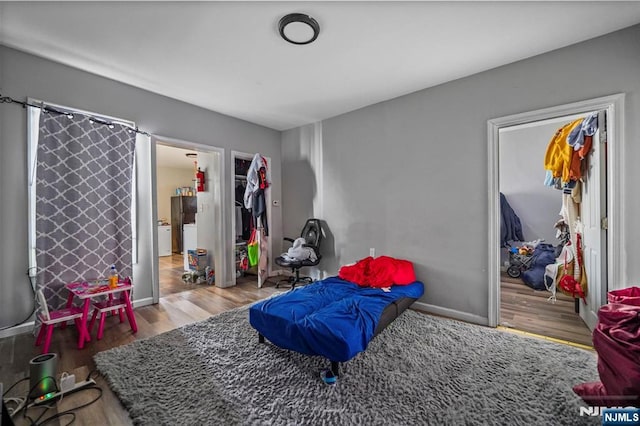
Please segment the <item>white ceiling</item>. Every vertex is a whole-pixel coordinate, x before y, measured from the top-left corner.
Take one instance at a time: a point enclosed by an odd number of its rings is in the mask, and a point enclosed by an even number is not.
[[[190,158],[185,155],[188,153],[197,153],[197,151],[160,144],[156,144],[156,163],[158,167],[166,167],[195,170],[194,161],[197,161],[197,158]]]
[[[459,2],[366,2],[239,2],[0,2],[0,43],[202,107],[279,130],[311,123],[372,104],[611,32],[640,22],[640,1],[614,2]],[[291,45],[278,37],[277,21],[290,11],[309,14],[319,22],[322,31],[314,44],[303,46]]]

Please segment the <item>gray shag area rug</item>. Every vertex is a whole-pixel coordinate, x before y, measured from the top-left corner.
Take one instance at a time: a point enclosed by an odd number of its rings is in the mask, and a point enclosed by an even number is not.
[[[281,349],[269,343],[259,345],[257,333],[248,322],[248,308],[243,307],[143,340],[95,354],[96,365],[126,407],[135,424],[154,425],[483,425],[491,424],[529,425],[558,425],[599,424],[599,418],[580,417],[579,406],[587,406],[572,391],[572,385],[598,379],[594,352],[535,338],[431,316],[408,310],[370,342],[367,350],[341,366],[341,376],[335,385],[328,385],[321,381],[319,372],[330,365],[325,358],[308,356]]]

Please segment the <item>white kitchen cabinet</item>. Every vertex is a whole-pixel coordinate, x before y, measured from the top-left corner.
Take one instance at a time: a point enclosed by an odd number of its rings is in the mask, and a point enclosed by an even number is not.
[[[171,247],[172,243],[171,234],[171,225],[159,225],[158,228],[158,256],[169,256],[172,254]]]
[[[197,250],[197,226],[196,222],[191,224],[183,224],[183,249],[184,269],[185,271],[189,270],[188,253],[189,250]]]

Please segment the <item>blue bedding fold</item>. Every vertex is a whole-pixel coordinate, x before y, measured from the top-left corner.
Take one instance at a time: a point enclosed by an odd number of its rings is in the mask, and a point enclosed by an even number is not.
[[[388,304],[405,297],[420,299],[424,292],[424,284],[418,281],[405,286],[392,286],[389,293],[377,288],[365,288],[336,277],[331,277],[256,303],[249,310],[250,323],[257,331],[277,346],[309,355],[320,355],[337,362],[347,361],[366,348],[374,333],[383,311]]]

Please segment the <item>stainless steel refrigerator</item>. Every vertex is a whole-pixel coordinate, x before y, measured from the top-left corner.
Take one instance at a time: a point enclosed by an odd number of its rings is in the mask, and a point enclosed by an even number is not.
[[[183,234],[183,224],[192,224],[196,222],[197,204],[197,196],[171,196],[171,201],[172,253],[182,253],[183,249],[183,243],[184,239]]]

